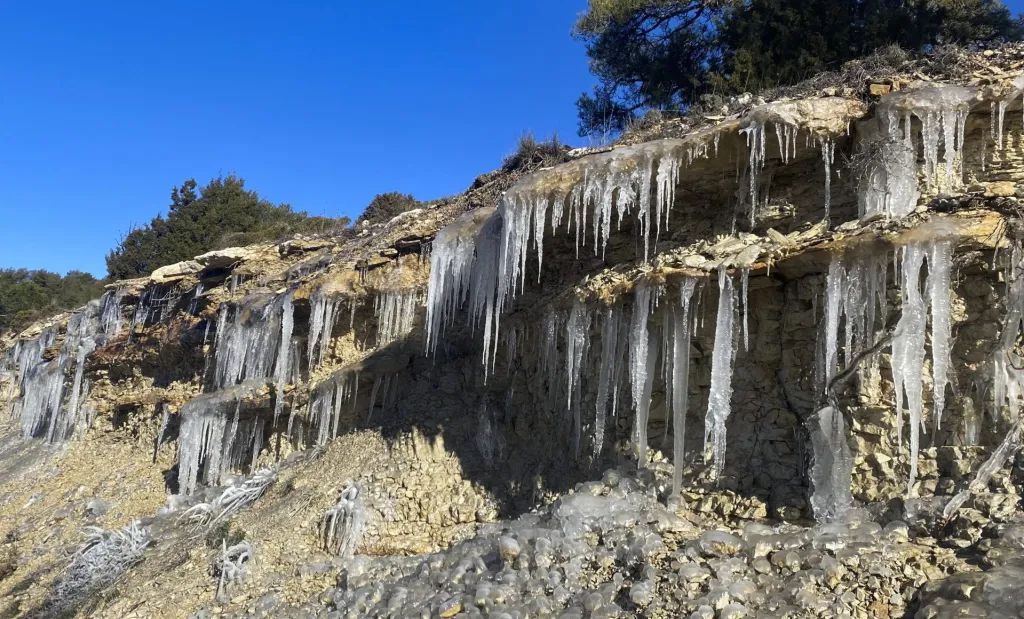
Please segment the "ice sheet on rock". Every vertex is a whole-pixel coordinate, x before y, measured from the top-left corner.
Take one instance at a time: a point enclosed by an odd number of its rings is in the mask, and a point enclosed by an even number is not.
[[[858,193],[858,210],[860,219],[868,219],[878,216],[897,218],[907,215],[915,210],[920,196],[918,185],[917,159],[911,135],[911,115],[892,108],[879,107],[874,119],[861,123],[858,133],[858,150],[869,161],[863,174]]]
[[[813,490],[811,503],[816,519],[821,523],[840,521],[853,504],[851,491],[853,464],[853,459],[847,440],[847,429],[842,414],[833,407],[824,407],[809,421],[814,459],[811,473]]]
[[[220,308],[215,341],[215,364],[213,382],[214,388],[224,388],[249,380],[274,377],[276,387],[282,387],[291,370],[291,339],[294,323],[293,291],[289,290],[268,299],[264,296],[248,297],[236,306],[225,304]]]
[[[983,492],[987,489],[990,479],[1009,461],[1020,451],[1024,430],[1024,416],[1018,412],[1018,417],[1013,421],[1000,444],[981,466],[967,487],[954,496],[944,508],[943,514],[944,520],[949,520],[969,498],[973,494]]]
[[[219,391],[198,396],[184,405],[179,412],[181,423],[178,442],[179,484],[182,493],[192,494],[201,482],[209,484],[218,484],[227,471],[241,467],[250,456],[255,459],[262,441],[263,421],[257,416],[251,416],[242,410],[242,400],[264,385],[263,381],[258,380],[235,385]]]
[[[1019,241],[1013,244],[1009,254],[1009,265],[1005,272],[1007,281],[1004,296],[1004,317],[998,345],[992,355],[992,369],[993,401],[996,408],[992,416],[997,418],[1003,406],[1009,407],[1010,411],[1018,410],[1024,401],[1024,369],[1024,361],[1018,353],[1017,342],[1024,332],[1024,252]]]
[[[712,359],[712,366],[705,426],[705,445],[711,447],[713,462],[713,470],[715,477],[720,476],[724,468],[726,444],[726,422],[731,413],[732,381],[734,358],[735,291],[733,282],[723,266],[719,271],[719,296],[716,321],[716,328]]]
[[[18,397],[13,401],[12,413],[19,418],[23,437],[43,437],[51,443],[67,440],[82,423],[80,416],[82,405],[88,394],[88,382],[85,378],[85,368],[88,357],[99,344],[106,341],[102,316],[106,299],[98,299],[76,310],[68,320],[63,339],[58,348],[59,330],[57,326],[46,328],[33,339],[18,342],[7,356],[7,364],[14,368]]]

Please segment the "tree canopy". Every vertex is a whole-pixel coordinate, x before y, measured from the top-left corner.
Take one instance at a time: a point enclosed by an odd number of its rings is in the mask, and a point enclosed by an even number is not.
[[[370,224],[385,223],[400,214],[423,206],[413,195],[396,192],[388,192],[376,195],[357,220],[358,224]]]
[[[620,131],[638,113],[646,109],[685,109],[706,93],[731,94],[793,83],[893,44],[917,52],[942,43],[974,43],[1021,39],[1024,34],[1021,23],[999,0],[590,0],[588,10],[576,23],[575,34],[586,43],[591,69],[598,81],[592,93],[584,93],[577,102],[581,135]]]
[[[346,218],[335,219],[310,216],[304,212],[292,210],[287,204],[276,205],[260,197],[256,192],[246,189],[242,178],[231,175],[212,180],[199,190],[195,179],[188,179],[181,186],[172,188],[170,206],[166,217],[158,215],[148,225],[131,230],[107,256],[106,260],[109,276],[115,280],[145,276],[161,266],[182,261],[214,249],[276,239],[294,233],[325,232],[346,227],[350,221]]]
[[[19,331],[35,321],[65,310],[81,306],[102,293],[103,287],[101,282],[88,273],[72,271],[63,276],[44,270],[12,269],[0,269],[0,332]]]

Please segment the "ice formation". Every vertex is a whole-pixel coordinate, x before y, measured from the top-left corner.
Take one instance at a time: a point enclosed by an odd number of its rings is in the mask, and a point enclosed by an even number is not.
[[[690,346],[693,319],[700,307],[695,307],[694,296],[697,280],[693,278],[685,278],[680,285],[680,305],[673,308],[672,346],[670,391],[671,395],[669,399],[671,404],[673,433],[673,491],[677,496],[681,489],[685,452],[686,418],[689,394]]]
[[[591,323],[591,315],[585,303],[577,299],[574,303],[566,324],[566,329],[567,397],[567,409],[572,413],[572,427],[574,451],[578,457],[581,443],[583,374],[584,364],[589,346],[589,335]]]
[[[403,337],[412,331],[416,309],[420,301],[420,295],[418,290],[381,291],[376,297],[374,307],[378,324],[377,341],[377,347],[384,346]]]
[[[333,329],[338,319],[337,311],[341,301],[340,297],[333,295],[327,290],[319,287],[310,297],[310,305],[311,309],[307,342],[307,356],[310,372],[322,362],[329,348]]]
[[[365,510],[359,485],[349,481],[341,492],[338,501],[324,516],[322,532],[325,549],[342,558],[350,558],[354,555],[366,526]]]
[[[851,491],[853,464],[853,458],[847,442],[847,428],[842,414],[835,408],[829,406],[820,410],[809,422],[814,457],[811,475],[813,490],[811,505],[817,520],[823,523],[840,520],[853,504]]]
[[[1007,283],[1005,288],[1004,315],[999,341],[992,358],[993,386],[993,399],[997,414],[1005,406],[1014,411],[1019,409],[1024,398],[1024,361],[1018,353],[1017,343],[1024,330],[1024,267],[1024,251],[1018,241],[1012,247],[1006,272]]]
[[[908,482],[908,493],[912,492],[917,476],[920,433],[923,428],[923,381],[926,334],[929,306],[931,311],[931,331],[933,370],[936,374],[933,413],[937,424],[940,418],[950,366],[950,329],[951,295],[949,273],[953,247],[951,239],[939,239],[910,242],[900,249],[899,273],[902,303],[901,316],[893,336],[891,361],[896,402],[898,440],[901,442],[903,408],[907,408],[910,428],[910,472]],[[921,272],[926,261],[928,265],[928,296],[922,295]]]
[[[594,459],[599,457],[604,445],[604,437],[607,420],[615,417],[616,412],[618,380],[622,365],[620,361],[624,355],[622,333],[624,320],[622,305],[614,305],[604,309],[601,326],[601,348],[598,372],[597,394],[595,403],[594,446]]]
[[[432,244],[430,276],[427,296],[426,345],[428,352],[433,352],[446,327],[453,320],[456,310],[460,309],[467,300],[476,257],[477,236],[494,212],[493,208],[482,208],[467,213],[448,226],[439,231]]]
[[[245,299],[236,306],[225,304],[220,308],[215,339],[215,364],[214,387],[223,388],[248,380],[260,378],[286,378],[289,374],[290,349],[293,326],[293,293],[289,291],[268,299],[259,297]]]
[[[718,277],[719,293],[711,375],[705,424],[705,446],[710,445],[712,453],[714,474],[717,478],[724,470],[726,445],[726,422],[731,412],[732,382],[734,355],[735,289],[732,281],[725,268],[720,268]]]
[[[260,452],[265,421],[260,417],[251,415],[248,410],[243,410],[243,400],[258,391],[265,384],[261,379],[229,387],[215,392],[198,396],[184,405],[179,413],[181,420],[178,445],[179,450],[178,459],[179,463],[178,480],[181,492],[187,494],[193,493],[200,483],[217,484],[225,472],[232,468],[238,468],[251,458],[253,462]]]
[[[341,416],[343,412],[354,413],[355,403],[358,397],[359,371],[341,370],[329,379],[322,382],[314,389],[309,398],[309,420],[312,427],[316,432],[316,444],[321,445],[338,436]],[[292,425],[295,411],[293,409],[293,418],[289,420],[289,436],[292,436]]]
[[[48,327],[32,339],[18,341],[12,350],[7,354],[6,363],[14,369],[14,380],[19,397],[15,400],[12,411],[20,421],[23,437],[45,437],[48,442],[59,442],[70,438],[79,426],[88,425],[89,419],[82,420],[81,414],[90,387],[84,375],[88,356],[118,330],[110,317],[113,295],[108,294],[102,299],[96,300],[75,311],[68,320],[65,332],[61,339],[57,326]],[[50,354],[57,346],[56,355]]]
[[[658,290],[651,286],[646,280],[642,280],[636,288],[629,338],[629,375],[634,407],[633,437],[639,466],[645,466],[648,443],[648,422],[654,377],[655,361],[658,355],[658,341],[648,329],[649,319],[657,304]]]
[[[816,370],[817,391],[822,398],[827,398],[830,384],[840,371],[851,365],[861,354],[875,344],[880,323],[884,321],[886,284],[888,269],[888,252],[864,252],[846,254],[833,254],[825,282],[824,318],[818,348],[819,359]],[[840,365],[840,343],[842,347],[842,369]],[[873,366],[877,361],[873,359],[868,362]]]

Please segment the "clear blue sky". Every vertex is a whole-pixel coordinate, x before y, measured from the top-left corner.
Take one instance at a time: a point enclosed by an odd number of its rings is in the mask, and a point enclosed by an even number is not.
[[[495,167],[527,129],[542,137],[554,132],[576,144],[574,99],[592,84],[582,46],[569,35],[575,16],[585,8],[586,0],[447,1],[399,0],[391,2],[345,0],[173,2],[8,1],[0,7],[0,267],[44,268],[60,272],[75,268],[105,275],[104,254],[133,223],[141,225],[168,206],[170,188],[192,175],[201,183],[221,173],[237,173],[265,198],[317,214],[356,216],[376,193],[397,189],[425,199],[460,192],[479,174]]]
[[[0,267],[44,268],[60,272],[78,268],[105,275],[104,255],[132,224],[143,224],[167,206],[171,187],[192,176],[202,183],[219,174],[237,173],[266,198],[317,214],[356,216],[376,193],[397,189],[427,199],[462,191],[478,173],[494,168],[525,130],[544,137],[554,131],[576,144],[574,100],[592,84],[582,46],[568,35],[586,0],[445,1],[401,0],[386,2],[359,0],[108,2],[0,0]],[[1024,0],[1008,1],[1015,13],[1024,10]]]

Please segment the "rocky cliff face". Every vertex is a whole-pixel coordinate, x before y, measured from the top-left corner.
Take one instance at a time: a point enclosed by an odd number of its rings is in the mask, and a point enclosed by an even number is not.
[[[101,300],[5,341],[0,391],[12,417],[0,443],[0,594],[3,614],[126,616],[242,615],[423,616],[931,616],[1022,612],[1011,588],[1024,577],[1019,457],[1024,383],[1020,346],[1024,301],[1019,194],[1024,196],[1024,48],[963,56],[944,72],[900,74],[774,101],[738,100],[721,115],[643,130],[662,137],[598,151],[574,151],[565,163],[529,174],[499,173],[480,178],[469,192],[343,239],[296,238],[280,244],[216,251],[112,287]]]

